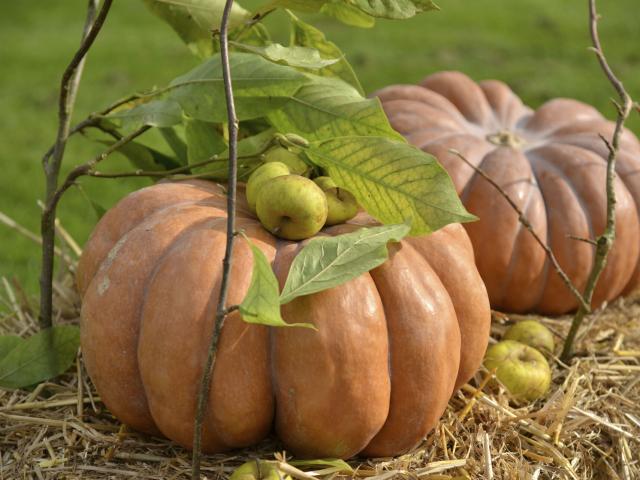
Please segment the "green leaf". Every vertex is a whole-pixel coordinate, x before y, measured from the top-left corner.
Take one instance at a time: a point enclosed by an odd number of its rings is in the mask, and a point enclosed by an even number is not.
[[[187,154],[187,146],[185,142],[178,133],[176,127],[164,127],[159,129],[161,135],[167,144],[175,154],[177,160],[180,165],[187,165],[188,161]]]
[[[302,323],[288,324],[282,319],[280,311],[279,290],[278,281],[267,259],[262,251],[252,243],[249,239],[245,237],[251,248],[253,255],[253,265],[251,283],[246,295],[240,306],[240,312],[244,322],[270,326],[279,327],[297,326],[315,329],[314,325],[307,323]]]
[[[405,19],[410,18],[421,12],[432,10],[439,10],[439,7],[431,0],[348,0],[348,2],[369,15],[380,18],[397,19]]]
[[[21,337],[13,335],[5,335],[0,337],[0,361],[8,354],[17,346],[24,341]]]
[[[366,99],[359,94],[356,89],[340,79],[314,76],[309,74],[311,82],[298,90],[289,102],[280,109],[269,114],[268,119],[275,128],[282,132],[295,133],[310,140],[318,140],[338,136],[384,136],[404,142],[403,137],[392,129],[378,99]]]
[[[271,2],[271,5],[303,12],[308,13],[314,13],[319,12],[322,7],[327,0],[275,0]]]
[[[79,182],[74,185],[91,207],[95,215],[97,220],[100,220],[106,212],[106,208],[97,202],[89,195],[86,192]]]
[[[131,108],[124,110],[120,110],[103,118],[115,122],[123,132],[131,132],[143,126],[149,126],[167,128],[180,123],[182,120],[182,115],[180,106],[177,102],[167,99],[157,99],[136,105]]]
[[[317,49],[306,47],[297,46],[287,47],[277,43],[272,43],[266,46],[247,45],[235,42],[230,42],[236,47],[259,55],[273,62],[290,66],[309,69],[320,69],[334,64],[340,60],[339,58],[329,59],[323,59]]]
[[[136,169],[151,171],[168,170],[182,166],[177,160],[166,155],[156,150],[134,141],[133,141],[118,147],[117,152],[125,156]],[[115,141],[105,140],[100,140],[101,143],[109,146],[115,143]]]
[[[338,20],[347,25],[363,28],[372,28],[375,24],[375,18],[364,12],[356,7],[341,0],[333,0],[324,4],[320,10],[321,12]]]
[[[291,45],[313,48],[319,51],[322,58],[338,58],[342,60],[317,72],[318,75],[323,76],[340,78],[357,89],[360,94],[364,93],[362,88],[353,69],[346,59],[343,53],[334,43],[327,40],[323,32],[312,26],[304,22],[289,12],[291,24]]]
[[[367,212],[384,224],[398,223],[409,219],[412,225],[411,235],[419,235],[432,232],[450,223],[472,221],[477,218],[466,211],[457,195],[450,177],[434,157],[410,145],[379,137],[342,137],[313,143],[305,152],[312,162],[325,169],[339,186],[351,192]]]
[[[386,225],[359,229],[353,232],[332,237],[317,237],[312,239],[295,258],[292,264],[280,298],[282,304],[288,303],[295,298],[328,289],[347,282],[384,263],[388,256],[387,243],[391,241],[398,242],[408,234],[411,228],[408,224]]]
[[[236,110],[239,121],[265,116],[269,111],[283,106],[296,91],[309,80],[305,75],[291,67],[275,64],[255,54],[232,52],[230,56],[230,62]],[[227,122],[227,115],[221,63],[219,55],[215,55],[208,60],[188,73],[171,82],[169,97],[179,103],[186,114],[196,119],[212,122]]]
[[[80,335],[79,328],[75,326],[63,325],[44,330],[26,339],[10,351],[0,362],[0,387],[7,388],[21,388],[32,385],[64,373],[74,362],[79,345]]]
[[[213,156],[219,154],[227,149],[227,144],[223,137],[219,131],[219,125],[214,123],[193,119],[187,119],[185,126],[185,133],[187,145],[187,150],[188,162],[190,165],[207,160]],[[213,171],[217,172],[222,171],[222,176],[226,178],[226,172],[227,160],[221,158],[221,160],[202,167],[193,168],[194,173]]]
[[[169,24],[196,55],[203,57],[210,56],[214,51],[213,46],[212,29],[216,29],[220,26],[225,0],[143,0],[150,10]],[[250,17],[250,13],[235,2],[230,14],[230,26],[234,27]]]

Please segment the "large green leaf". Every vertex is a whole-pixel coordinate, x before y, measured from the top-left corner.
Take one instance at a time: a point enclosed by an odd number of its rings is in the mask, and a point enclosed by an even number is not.
[[[273,62],[301,68],[318,70],[334,64],[341,60],[339,58],[327,59],[323,59],[317,49],[313,48],[297,46],[286,47],[277,43],[271,43],[264,46],[248,45],[235,42],[231,42],[235,47],[257,54]]]
[[[395,19],[403,19],[410,18],[421,12],[440,9],[432,0],[274,0],[273,4],[286,8],[306,12],[316,12],[323,11],[326,5],[331,3],[338,4],[344,4],[357,9],[366,14],[372,17]]]
[[[410,18],[421,12],[439,9],[435,3],[431,0],[348,0],[348,2],[368,14],[374,17],[394,19],[405,19]]]
[[[132,141],[119,147],[117,152],[125,156],[136,169],[148,171],[159,171],[172,169],[182,166],[181,163],[174,158],[168,156],[152,148],[135,141]],[[111,146],[116,141],[108,140],[100,140],[100,143]]]
[[[311,240],[294,259],[290,268],[289,273],[280,298],[281,303],[285,304],[297,297],[328,289],[344,283],[382,264],[388,258],[387,243],[391,241],[398,242],[410,232],[410,225],[403,224],[385,225],[375,227],[361,228],[353,232],[331,237],[317,237]]]
[[[325,3],[320,10],[324,14],[332,17],[348,25],[363,28],[372,28],[375,24],[375,18],[364,12],[353,5],[347,3],[342,0],[332,0]]]
[[[315,329],[314,325],[307,323],[302,323],[288,324],[282,319],[280,311],[279,290],[278,281],[264,253],[247,238],[249,244],[253,255],[253,265],[251,283],[248,291],[240,306],[240,312],[242,317],[245,322],[277,327],[297,326]]]
[[[208,160],[214,155],[218,155],[227,149],[227,144],[220,132],[217,124],[194,119],[185,119],[185,133],[187,145],[187,151],[188,163],[191,165]],[[207,165],[191,169],[194,173],[210,171],[221,172],[221,177],[226,178],[226,172],[227,162],[225,158]]]
[[[143,0],[149,9],[169,24],[196,55],[203,57],[210,56],[214,50],[213,45],[212,30],[219,28],[225,3],[225,0]],[[250,17],[250,13],[235,2],[230,15],[230,25],[234,27]]]
[[[327,40],[323,32],[299,19],[294,15],[290,13],[291,29],[291,44],[294,45],[313,48],[319,51],[322,58],[327,59],[340,58],[340,61],[317,72],[321,76],[336,77],[340,78],[357,89],[363,95],[363,90],[353,69],[346,59],[343,53],[334,43]]]
[[[477,219],[465,210],[447,173],[434,157],[410,145],[385,138],[373,137],[341,137],[313,143],[305,152],[311,161],[325,169],[338,185],[350,191],[367,212],[386,225],[410,220],[412,227],[411,232],[414,236],[429,233],[450,223],[471,221]]]
[[[161,127],[159,131],[164,140],[174,153],[179,164],[183,165],[187,165],[188,161],[187,152],[187,145],[179,133],[177,127]]]
[[[8,353],[24,341],[21,337],[13,335],[4,335],[0,337],[0,360],[4,358]]]
[[[80,333],[77,326],[57,326],[42,331],[26,339],[10,351],[0,362],[0,387],[7,388],[21,388],[35,384],[63,373],[73,364],[79,345]]]
[[[180,123],[182,119],[182,115],[180,106],[177,102],[167,99],[156,98],[156,99],[136,105],[131,108],[124,110],[120,110],[105,117],[119,126],[121,131],[126,132],[133,131],[143,126],[148,126],[164,128],[168,128]]]
[[[236,111],[239,121],[261,117],[273,109],[282,107],[299,88],[310,81],[308,77],[291,67],[276,64],[254,54],[234,52],[230,54],[230,63]],[[169,98],[178,102],[186,114],[196,119],[212,122],[227,122],[227,114],[220,56],[216,54],[208,60],[188,73],[172,81],[169,87]]]
[[[309,140],[318,140],[338,136],[378,136],[387,137],[405,142],[403,137],[392,129],[378,99],[366,99],[359,94],[354,87],[339,79],[309,75],[311,82],[299,89],[281,109],[271,112],[268,117],[273,126],[281,132],[295,133]]]

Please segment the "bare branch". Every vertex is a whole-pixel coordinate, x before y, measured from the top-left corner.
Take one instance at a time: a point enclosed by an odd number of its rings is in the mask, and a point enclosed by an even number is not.
[[[458,151],[454,149],[448,150],[458,157],[491,184],[508,203],[517,214],[520,222],[531,234],[536,241],[543,249],[552,265],[567,287],[578,301],[580,305],[588,310],[590,309],[589,304],[585,300],[582,294],[572,282],[559,264],[552,250],[546,243],[537,233],[524,213],[502,187],[498,184],[485,172],[480,168],[470,162]]]
[[[619,150],[619,145],[625,122],[633,107],[632,99],[626,91],[621,81],[615,76],[606,59],[600,41],[598,31],[598,17],[595,0],[589,0],[590,32],[594,51],[604,73],[620,98],[620,104],[614,102],[618,112],[614,131],[611,141],[602,138],[609,152],[607,160],[606,186],[607,204],[607,218],[605,231],[598,237],[595,254],[594,263],[586,284],[583,295],[586,302],[590,305],[599,278],[606,265],[607,258],[615,239],[615,229],[616,225],[615,216],[616,196],[615,192],[616,164],[616,157]],[[573,318],[571,327],[564,344],[561,359],[566,363],[572,358],[574,342],[585,315],[590,311],[581,307]]]
[[[220,27],[220,45],[223,76],[228,117],[229,139],[229,150],[227,204],[227,219],[226,246],[220,290],[214,325],[214,329],[209,348],[197,399],[196,415],[194,427],[192,466],[192,480],[199,480],[200,476],[202,424],[204,418],[217,351],[218,342],[221,330],[228,311],[226,305],[235,235],[235,212],[237,181],[237,158],[238,122],[235,109],[229,60],[228,27],[230,15],[234,0],[226,0]]]
[[[59,97],[58,130],[56,141],[52,152],[43,158],[43,167],[46,178],[45,204],[50,204],[58,186],[58,178],[66,145],[70,132],[71,115],[83,69],[85,57],[98,35],[106,19],[113,0],[104,0],[102,7],[96,15],[99,0],[89,0],[82,41],[79,48],[64,72],[62,77]],[[40,280],[40,310],[39,319],[42,327],[49,327],[52,323],[52,290],[54,262],[54,253],[55,235],[54,220],[56,215],[54,202],[54,211],[44,212],[41,219],[42,251],[42,264]]]

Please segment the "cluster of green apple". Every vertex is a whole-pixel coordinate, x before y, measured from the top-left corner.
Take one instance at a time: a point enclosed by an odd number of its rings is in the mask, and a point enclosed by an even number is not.
[[[510,327],[505,333],[501,341],[491,346],[487,351],[484,362],[485,367],[490,371],[494,371],[497,378],[517,401],[533,401],[545,395],[549,389],[551,381],[551,370],[544,354],[551,354],[554,349],[554,341],[552,333],[544,325],[534,320],[524,320]]]
[[[326,176],[319,176],[313,179],[307,177],[312,170],[296,153],[278,145],[265,153],[265,162],[252,173],[247,182],[246,195],[248,206],[257,216],[264,227],[274,235],[290,240],[301,240],[311,237],[320,231],[323,227],[343,223],[354,217],[358,210],[357,201],[351,193],[337,186],[331,178]]]

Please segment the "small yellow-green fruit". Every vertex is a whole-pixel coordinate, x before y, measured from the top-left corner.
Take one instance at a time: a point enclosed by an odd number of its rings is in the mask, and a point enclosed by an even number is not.
[[[547,393],[551,382],[551,370],[544,356],[534,348],[513,340],[504,340],[492,346],[487,350],[484,361],[485,367],[491,371],[495,370],[496,376],[516,400],[534,401]]]
[[[308,238],[316,234],[325,224],[328,211],[326,195],[314,182],[305,177],[297,175],[287,175],[273,178],[261,184],[261,188],[257,195],[256,209],[257,215],[263,226],[273,234],[288,240],[300,240]]]
[[[333,179],[331,177],[327,176],[319,176],[312,180],[323,190],[325,190],[338,187],[337,186],[337,185]]]
[[[358,204],[354,196],[346,190],[338,187],[330,177],[322,176],[313,180],[324,192],[327,198],[328,210],[326,225],[334,225],[344,223],[354,217],[358,211]]]
[[[246,189],[246,197],[248,205],[252,212],[256,213],[256,208],[257,196],[263,185],[270,180],[279,176],[289,175],[290,173],[289,167],[285,164],[281,162],[270,162],[262,165],[255,170],[248,179]]]
[[[549,329],[538,321],[532,320],[525,320],[519,322],[508,329],[503,336],[503,340],[515,340],[537,349],[543,352],[553,352],[555,345],[553,335]]]
[[[292,152],[285,148],[277,146],[267,151],[265,155],[265,163],[278,162],[283,163],[289,167],[290,173],[301,175],[305,175],[310,169],[306,162],[304,162],[298,154]]]
[[[234,471],[230,477],[230,480],[282,480],[280,479],[289,480],[292,478],[279,471],[274,462],[259,460],[253,460],[245,463],[236,469]]]

